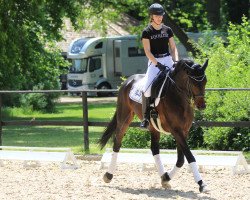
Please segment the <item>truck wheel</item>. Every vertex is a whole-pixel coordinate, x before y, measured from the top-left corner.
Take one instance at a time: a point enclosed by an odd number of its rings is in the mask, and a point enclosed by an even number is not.
[[[111,87],[109,83],[105,82],[102,83],[97,86],[97,89],[104,89],[102,90],[107,89],[111,89]],[[104,92],[99,92],[98,91],[97,96],[100,97],[112,96],[112,93]]]

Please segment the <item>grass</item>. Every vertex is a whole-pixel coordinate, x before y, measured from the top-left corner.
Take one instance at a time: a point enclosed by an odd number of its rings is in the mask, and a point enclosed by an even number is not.
[[[85,153],[83,149],[83,127],[79,126],[70,126],[72,127],[64,126],[35,126],[37,127],[29,126],[9,126],[3,128],[3,145],[10,146],[25,146],[48,147],[70,147],[76,153]],[[5,108],[3,111],[3,120],[29,120],[33,119],[38,120],[69,120],[82,121],[82,105],[79,103],[75,103],[73,104],[57,104],[57,112],[52,114],[37,112],[32,112],[29,110],[25,110],[21,108]],[[115,111],[115,103],[106,103],[104,104],[100,103],[96,104],[90,103],[88,108],[90,121],[109,121],[113,115]],[[105,127],[89,127],[89,136],[90,152],[87,153],[96,154],[104,153],[102,152],[97,144],[98,139],[100,138],[103,131]]]
[[[75,104],[58,104],[57,107],[57,112],[55,113],[43,113],[36,111],[32,111],[28,109],[16,108],[5,108],[3,111],[3,120],[30,120],[35,118],[37,120],[82,120],[82,115],[83,117],[82,110],[82,104],[78,103],[73,103]],[[109,121],[110,119],[113,115],[115,111],[115,103],[107,103],[103,104],[99,103],[94,103],[96,104],[91,103],[88,107],[88,112],[90,122],[91,121]]]
[[[3,128],[3,145],[10,146],[26,146],[49,147],[71,147],[74,153],[81,154],[86,153],[83,149],[83,128],[80,126],[74,126],[70,127],[66,126],[38,126],[34,127],[30,126],[9,126]],[[27,109],[26,110],[19,108],[3,108],[3,120],[30,120],[35,118],[35,120],[74,120],[78,121],[82,120],[82,103],[71,103],[65,104],[59,103],[57,106],[57,112],[50,114],[38,112],[34,112]],[[88,111],[90,121],[110,121],[115,111],[115,103],[89,103]],[[100,149],[97,144],[98,139],[100,138],[103,131],[105,127],[89,127],[89,134],[90,154],[99,154],[104,153]],[[250,152],[244,152],[244,155],[250,164]],[[108,144],[107,147],[111,147]]]
[[[41,126],[33,127],[18,127],[12,126],[14,127],[8,127],[3,129],[3,146],[24,146],[47,147],[68,147],[72,149],[74,153],[81,154],[85,153],[83,149],[83,128],[78,126],[66,127]],[[104,129],[103,127],[89,127],[89,136],[90,150],[89,154],[98,154],[103,153],[97,144],[98,139],[100,138],[101,134]]]

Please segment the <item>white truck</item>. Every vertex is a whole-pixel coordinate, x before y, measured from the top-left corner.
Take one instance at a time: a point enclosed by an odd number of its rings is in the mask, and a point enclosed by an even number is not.
[[[145,73],[147,68],[147,59],[143,50],[139,45],[138,37],[130,35],[131,36],[123,36],[99,38],[82,38],[74,40],[71,44],[67,55],[67,59],[72,62],[72,65],[69,72],[67,76],[67,86],[69,90],[99,89],[115,89],[119,86],[122,81],[121,77],[127,77],[131,75],[141,73]],[[98,93],[99,97],[106,93]]]

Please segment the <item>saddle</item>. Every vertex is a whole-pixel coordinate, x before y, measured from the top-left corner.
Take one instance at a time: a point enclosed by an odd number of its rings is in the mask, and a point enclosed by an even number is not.
[[[171,80],[170,76],[170,70],[164,70],[166,71],[161,72],[154,82],[152,83],[151,92],[151,99],[160,98],[162,98],[167,92],[168,91]]]
[[[155,107],[157,106],[160,101],[160,98],[164,97],[168,90],[171,83],[172,82],[173,82],[170,76],[171,71],[170,70],[166,70],[162,72],[161,72],[157,78],[156,78],[152,84],[151,90],[150,105],[150,121],[156,130],[163,133],[168,134],[161,126],[161,124],[160,120],[158,116],[158,113]],[[141,75],[136,75],[132,76],[127,79],[127,84],[133,82],[133,84],[129,93],[129,95],[130,99],[136,102],[141,103],[142,103],[142,97],[143,93],[142,91],[144,84],[144,75],[140,74]]]
[[[153,107],[157,106],[160,100],[160,98],[164,97],[164,96],[167,92],[172,81],[172,80],[170,77],[171,70],[166,70],[162,72],[161,72],[152,84],[151,91],[150,104],[153,104]],[[130,99],[139,103],[142,103],[142,91],[144,84],[144,76],[142,75],[135,75],[131,77],[130,77],[128,81],[128,83],[131,83],[133,80],[133,84],[129,94]]]

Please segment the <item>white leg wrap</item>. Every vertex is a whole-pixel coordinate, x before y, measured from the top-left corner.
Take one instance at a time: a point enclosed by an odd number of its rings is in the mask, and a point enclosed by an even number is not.
[[[168,172],[168,176],[169,174],[170,179],[172,179],[180,169],[180,168],[175,165],[171,170],[171,171]]]
[[[159,176],[161,177],[165,172],[164,167],[161,161],[160,156],[159,154],[155,155],[154,156],[155,162],[158,172]]]
[[[189,163],[190,166],[193,173],[194,178],[196,183],[198,183],[201,179],[202,181],[202,179],[198,170],[198,166],[197,166],[196,162],[191,162],[193,163]]]
[[[112,155],[111,161],[108,169],[108,173],[113,174],[114,174],[115,170],[116,170],[116,166],[118,153],[117,152],[113,152]]]

